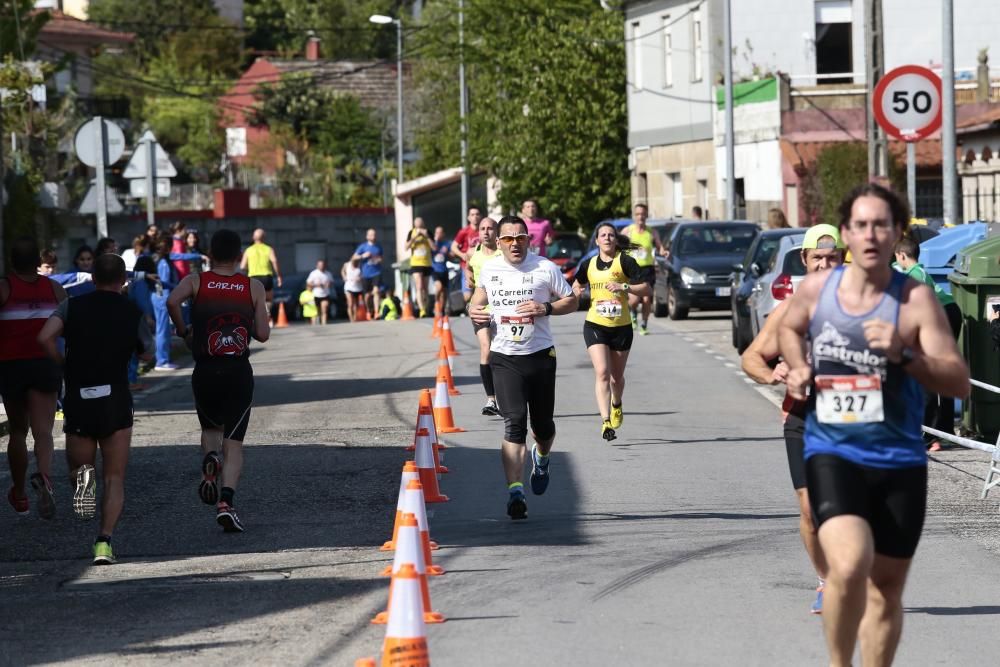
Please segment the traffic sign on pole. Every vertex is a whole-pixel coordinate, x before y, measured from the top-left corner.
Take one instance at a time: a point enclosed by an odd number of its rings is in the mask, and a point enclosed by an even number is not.
[[[112,165],[120,159],[125,149],[125,139],[123,131],[116,123],[98,117],[90,120],[79,127],[74,138],[74,147],[77,155],[81,162],[90,167],[96,167],[98,163],[99,153],[98,149],[102,124],[107,142],[105,165]]]
[[[942,126],[942,80],[932,71],[924,67],[913,65],[906,65],[892,70],[879,80],[873,94],[873,112],[880,126],[891,136],[906,142],[918,141],[932,134]]]
[[[129,181],[130,191],[130,196],[137,199],[145,198],[147,195],[147,179],[133,179]],[[157,197],[165,198],[170,196],[171,190],[171,183],[169,179],[163,178],[155,178],[155,192]]]
[[[171,178],[177,176],[177,172],[168,155],[159,144],[151,131],[146,131],[140,139],[123,173],[125,179],[145,178],[149,169],[149,160],[148,153],[150,144],[154,146],[155,166],[155,175],[159,178]]]

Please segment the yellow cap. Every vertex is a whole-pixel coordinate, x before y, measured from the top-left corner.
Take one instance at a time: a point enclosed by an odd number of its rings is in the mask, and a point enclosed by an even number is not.
[[[828,224],[818,224],[809,228],[806,232],[804,240],[802,245],[802,249],[817,249],[821,247],[832,247],[828,245],[819,245],[820,240],[826,237],[831,237],[834,241],[833,247],[842,249],[845,247],[842,240],[838,229],[832,225]]]

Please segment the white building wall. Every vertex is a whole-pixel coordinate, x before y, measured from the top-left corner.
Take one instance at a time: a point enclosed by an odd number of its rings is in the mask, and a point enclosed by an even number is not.
[[[783,190],[781,178],[781,153],[778,140],[757,143],[737,144],[735,148],[735,178],[744,180],[744,193],[746,201],[781,201],[783,197]],[[724,146],[716,146],[715,152],[718,200],[723,201],[725,197],[726,152]]]

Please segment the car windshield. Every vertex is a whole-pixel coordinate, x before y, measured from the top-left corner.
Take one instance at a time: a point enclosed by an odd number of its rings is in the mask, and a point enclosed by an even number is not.
[[[806,268],[801,258],[801,247],[796,247],[788,251],[785,255],[782,266],[782,273],[790,276],[797,277],[806,275]]]
[[[547,254],[550,259],[559,258],[579,259],[584,253],[584,241],[578,236],[572,235],[556,237],[547,249]]]
[[[762,272],[771,266],[781,242],[781,237],[772,235],[761,238],[755,250],[755,255],[750,262],[757,264]]]
[[[677,255],[729,254],[744,255],[752,242],[756,234],[756,230],[749,227],[728,227],[714,226],[703,223],[681,230],[678,238],[675,243]]]

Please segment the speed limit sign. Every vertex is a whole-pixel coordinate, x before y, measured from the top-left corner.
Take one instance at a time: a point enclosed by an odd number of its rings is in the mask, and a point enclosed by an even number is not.
[[[873,111],[877,121],[887,134],[902,141],[915,142],[928,136],[940,128],[942,121],[942,82],[936,73],[922,66],[907,65],[892,70],[880,79],[875,87],[873,99]]]

